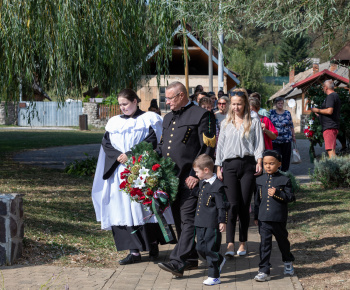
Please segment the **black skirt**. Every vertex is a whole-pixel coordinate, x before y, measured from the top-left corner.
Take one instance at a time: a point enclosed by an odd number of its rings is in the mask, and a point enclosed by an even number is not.
[[[167,243],[165,240],[158,223],[147,223],[142,226],[112,226],[112,231],[117,251],[120,251],[133,249],[137,249],[140,251],[149,251],[150,247],[149,246],[151,243],[156,242],[162,244],[162,245]],[[170,230],[175,240],[170,241],[171,244],[175,244],[177,242],[176,237],[171,225],[169,225]],[[134,230],[138,230],[136,232],[132,234]]]

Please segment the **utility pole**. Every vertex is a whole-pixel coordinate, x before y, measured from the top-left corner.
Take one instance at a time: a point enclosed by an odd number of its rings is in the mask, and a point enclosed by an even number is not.
[[[220,23],[219,34],[219,50],[218,69],[218,91],[221,90],[223,90],[224,83],[223,66],[223,52],[224,36],[222,28],[222,26]],[[220,17],[219,21],[221,21],[221,2],[220,0],[219,9],[219,13]]]
[[[208,65],[209,83],[209,91],[213,91],[213,71],[212,54],[212,36],[210,31],[209,34],[208,44],[209,58]]]
[[[187,48],[187,44],[186,27],[186,23],[184,18],[183,21],[183,40],[184,50],[185,68],[185,77],[186,89],[189,97],[190,92],[189,91],[189,74],[188,57],[187,52],[188,52]]]

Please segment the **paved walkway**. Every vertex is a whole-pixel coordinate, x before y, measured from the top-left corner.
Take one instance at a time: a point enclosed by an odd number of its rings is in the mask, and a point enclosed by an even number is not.
[[[197,270],[186,271],[183,278],[172,278],[171,274],[162,270],[157,266],[157,262],[167,261],[173,245],[165,245],[160,247],[160,254],[159,261],[152,262],[145,258],[143,262],[131,265],[121,266],[115,269],[81,268],[70,268],[43,265],[37,266],[22,266],[0,267],[0,285],[1,289],[88,289],[133,289],[140,290],[157,289],[178,290],[189,289],[193,290],[206,289],[255,290],[253,289],[286,290],[303,289],[297,277],[288,277],[283,275],[283,265],[276,242],[273,243],[273,252],[271,260],[273,267],[271,271],[271,281],[262,283],[254,281],[253,279],[257,272],[257,266],[259,262],[259,237],[256,226],[252,226],[249,230],[248,255],[243,257],[236,256],[225,263],[221,277],[222,282],[220,285],[209,287],[202,284],[207,275],[207,271],[205,261],[201,260]],[[225,253],[225,245],[222,245],[221,253]],[[5,279],[2,285],[1,273]]]
[[[152,262],[143,257],[143,262],[138,264],[123,266],[113,269],[59,267],[45,265],[33,266],[29,265],[23,266],[0,267],[0,287],[6,289],[127,289],[168,289],[172,290],[179,289],[208,289],[202,283],[207,274],[205,261],[200,261],[199,269],[185,272],[184,278],[173,278],[170,273],[160,270],[156,262]],[[213,286],[210,289],[227,289],[234,290],[259,289],[284,290],[303,289],[297,277],[284,277],[283,272],[283,265],[276,242],[274,242],[271,263],[273,267],[271,273],[272,279],[268,282],[260,283],[253,280],[257,272],[259,259],[259,237],[257,227],[252,224],[249,230],[248,255],[243,257],[236,256],[228,260],[223,269],[221,285]],[[14,160],[22,163],[43,166],[51,168],[64,168],[67,163],[76,159],[86,158],[85,152],[92,156],[97,156],[100,147],[99,143],[94,145],[69,146],[26,151],[15,155]],[[309,182],[308,170],[313,170],[313,164],[310,163],[308,153],[309,140],[297,140],[297,144],[303,160],[302,164],[291,165],[291,170],[302,183]],[[159,261],[167,261],[173,245],[160,246],[161,253]],[[316,154],[321,154],[323,148],[317,147]],[[222,253],[225,253],[225,245],[222,245]],[[298,274],[298,268],[295,273]],[[2,275],[4,279],[2,284]]]

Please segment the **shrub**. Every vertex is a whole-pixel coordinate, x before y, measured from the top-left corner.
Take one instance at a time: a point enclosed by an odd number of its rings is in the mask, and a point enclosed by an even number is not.
[[[321,160],[315,162],[314,172],[311,176],[313,180],[319,181],[325,188],[346,187],[350,187],[350,156],[339,156],[331,158],[326,158],[324,155]]]
[[[85,176],[92,176],[95,174],[97,162],[97,158],[95,157],[89,157],[83,160],[75,160],[71,163],[65,168],[65,172],[72,175]],[[85,153],[83,153],[87,156],[89,155]]]
[[[83,98],[83,102],[90,102],[90,98],[92,98],[88,95],[87,95]]]
[[[294,194],[296,194],[300,189],[300,183],[290,171],[284,172],[280,170],[279,171],[280,173],[288,177],[291,181]]]
[[[116,105],[120,104],[118,102],[118,96],[115,94],[110,94],[108,97],[103,100],[103,104],[106,105]]]

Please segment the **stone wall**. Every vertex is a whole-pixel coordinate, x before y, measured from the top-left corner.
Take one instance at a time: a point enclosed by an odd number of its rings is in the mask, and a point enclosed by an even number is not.
[[[18,194],[0,194],[0,265],[12,265],[15,260],[19,258],[22,254],[24,232],[23,213],[23,202],[22,195]]]
[[[0,102],[0,125],[16,125],[17,123],[17,105],[13,103]]]
[[[88,116],[88,125],[91,125],[98,128],[104,128],[107,123],[108,120],[100,120],[99,117],[99,104],[97,103],[83,103],[83,114],[89,115]]]

